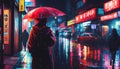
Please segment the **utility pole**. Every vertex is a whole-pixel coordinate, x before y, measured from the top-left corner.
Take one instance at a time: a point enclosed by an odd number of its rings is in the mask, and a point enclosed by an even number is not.
[[[4,69],[4,62],[3,51],[4,53],[3,46],[3,41],[4,43],[3,39],[4,41],[3,36],[3,5],[4,1],[3,3],[4,0],[0,0],[0,69]]]

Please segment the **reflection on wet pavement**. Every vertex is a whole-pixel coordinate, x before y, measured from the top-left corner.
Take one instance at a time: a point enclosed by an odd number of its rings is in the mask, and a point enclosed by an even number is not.
[[[53,52],[53,57],[54,55],[54,63],[55,69],[112,69],[112,65],[111,67],[110,62],[111,55],[107,47],[101,46],[97,45],[99,46],[80,45],[82,44],[78,43],[77,42],[70,39],[64,38],[59,38],[59,41],[58,46],[52,49],[54,50],[52,51],[54,51],[55,48],[59,48],[57,50],[57,52]],[[19,68],[18,69],[22,68],[23,69],[31,69],[31,60],[32,58],[29,52],[27,52],[27,53],[22,61],[21,65],[19,66],[15,66]],[[120,50],[118,50],[116,56],[115,65],[115,69],[120,69]]]
[[[111,55],[107,47],[101,46],[98,45],[98,46],[81,45],[81,44],[71,40],[66,40],[69,41],[70,41],[70,46],[69,44],[70,48],[70,65],[71,69],[79,69],[82,67],[80,66],[85,66],[85,69],[94,68],[92,69],[96,68],[94,69],[98,68],[102,69],[100,68],[105,69],[111,69],[112,65],[111,67],[110,62]],[[119,55],[120,51],[120,50],[118,50],[116,56],[115,65],[115,69],[116,69],[120,68],[120,53]],[[66,53],[68,56],[69,54],[68,52],[68,54]],[[79,66],[79,68],[75,68],[77,67]],[[63,42],[65,39],[64,37]],[[68,47],[67,45],[66,47]],[[65,52],[65,49],[64,50]]]

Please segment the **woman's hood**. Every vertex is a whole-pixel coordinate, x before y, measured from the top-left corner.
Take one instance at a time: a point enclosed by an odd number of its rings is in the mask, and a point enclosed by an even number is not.
[[[46,34],[51,32],[50,28],[46,26],[44,26],[40,28],[38,26],[34,26],[33,28],[34,32],[39,33],[43,34],[42,33]]]

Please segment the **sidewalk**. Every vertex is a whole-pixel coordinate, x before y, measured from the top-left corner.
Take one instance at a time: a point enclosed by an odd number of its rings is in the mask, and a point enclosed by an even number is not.
[[[4,69],[12,69],[17,62],[22,59],[23,59],[23,58],[26,53],[26,52],[22,50],[22,51],[17,54],[13,56],[8,57],[10,56],[5,56],[4,59],[4,66],[5,64]]]

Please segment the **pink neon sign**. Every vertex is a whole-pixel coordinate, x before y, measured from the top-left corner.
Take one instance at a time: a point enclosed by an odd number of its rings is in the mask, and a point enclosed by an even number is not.
[[[120,8],[120,0],[112,0],[110,1],[105,3],[104,6],[104,11],[107,12],[111,11],[112,10]]]
[[[103,21],[113,19],[118,17],[118,13],[116,12],[108,15],[102,16],[101,15],[100,20]]]

